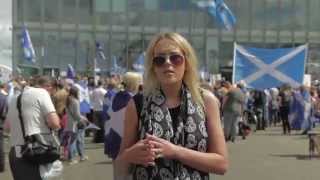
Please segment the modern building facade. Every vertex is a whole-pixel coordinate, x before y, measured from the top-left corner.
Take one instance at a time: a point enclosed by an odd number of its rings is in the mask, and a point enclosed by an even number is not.
[[[196,6],[197,0],[13,0],[13,70],[18,67],[26,72],[45,73],[53,69],[57,71],[65,71],[68,64],[72,64],[77,71],[85,72],[92,67],[95,56],[95,42],[101,43],[107,60],[97,60],[97,67],[104,71],[109,71],[112,66],[112,60],[115,56],[119,65],[131,69],[132,64],[146,48],[151,37],[158,32],[167,31],[176,31],[182,33],[192,44],[196,51],[202,67],[213,73],[230,73],[232,63],[234,42],[245,45],[259,47],[292,47],[305,43],[309,43],[309,51],[307,67],[307,72],[315,74],[319,79],[320,45],[320,19],[317,12],[320,7],[320,0],[225,0],[225,2],[233,12],[237,19],[236,28],[230,32],[220,28],[216,23],[207,13]],[[21,30],[24,24],[28,28],[37,56],[36,64],[24,61],[20,42]]]

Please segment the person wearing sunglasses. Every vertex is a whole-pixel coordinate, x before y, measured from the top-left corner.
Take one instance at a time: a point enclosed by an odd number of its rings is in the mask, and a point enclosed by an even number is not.
[[[228,157],[226,145],[220,121],[218,101],[211,92],[200,88],[197,67],[197,59],[194,50],[185,38],[177,33],[160,33],[154,37],[150,43],[146,53],[145,65],[144,88],[142,103],[142,108],[138,108],[136,99],[129,101],[125,116],[124,135],[121,144],[120,152],[116,162],[122,175],[129,174],[130,178],[138,180],[145,179],[209,179],[209,173],[224,174],[228,168]],[[122,178],[129,179],[128,176]],[[130,173],[127,169],[131,169]]]

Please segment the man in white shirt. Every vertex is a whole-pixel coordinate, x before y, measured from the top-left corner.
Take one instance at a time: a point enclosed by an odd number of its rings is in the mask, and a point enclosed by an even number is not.
[[[91,99],[90,101],[93,108],[93,119],[94,123],[101,129],[96,131],[93,141],[96,143],[103,143],[104,141],[104,121],[105,121],[102,117],[103,105],[104,97],[107,92],[103,87],[103,84],[101,80],[99,80],[98,83],[97,87],[92,91],[91,95]]]
[[[25,133],[27,136],[39,133],[49,133],[51,129],[60,129],[60,121],[53,104],[49,93],[53,92],[52,91],[52,80],[48,77],[39,77],[36,81],[36,86],[34,87],[26,86],[23,91],[21,95],[21,114],[23,118],[23,122],[25,130]],[[41,180],[39,169],[39,165],[33,164],[28,162],[21,157],[21,147],[24,143],[24,139],[19,118],[19,113],[17,107],[17,97],[14,97],[9,105],[9,110],[7,118],[10,124],[11,136],[10,135],[11,149],[9,155],[10,165],[12,174],[15,180],[25,180],[23,179]]]

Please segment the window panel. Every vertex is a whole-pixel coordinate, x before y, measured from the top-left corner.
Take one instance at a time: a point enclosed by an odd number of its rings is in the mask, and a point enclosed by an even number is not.
[[[112,4],[113,3],[112,9],[113,7],[112,11],[115,12],[123,12],[123,14],[126,10],[126,5],[127,1],[126,3],[127,0],[113,0]]]
[[[144,5],[146,10],[157,10],[159,6],[159,0],[144,0]]]
[[[84,72],[90,69],[92,70],[93,65],[93,61],[94,57],[92,57],[93,53],[93,48],[94,44],[92,40],[92,34],[90,33],[81,32],[80,31],[79,36],[77,43],[77,64],[76,62],[77,70]]]
[[[130,69],[132,69],[132,64],[137,60],[139,56],[144,50],[143,48],[142,50],[143,43],[144,45],[144,40],[141,38],[143,38],[141,34],[135,33],[136,34],[131,33],[129,37],[128,48],[128,64]]]
[[[126,38],[125,34],[115,33],[112,35],[111,44],[111,56],[115,56],[117,59],[117,64],[122,67],[126,67],[127,66],[126,53]]]
[[[76,54],[76,45],[77,41],[76,40],[75,33],[69,32],[63,32],[62,35],[60,43],[60,59],[61,59],[59,63],[61,70],[66,71],[67,69],[68,64],[75,66]]]
[[[204,38],[201,36],[192,36],[190,42],[195,51],[196,54],[199,62],[198,61],[199,67],[203,67],[205,64],[204,65],[205,56],[204,41],[203,43]]]
[[[62,11],[62,16],[63,18],[61,19],[63,23],[68,23],[75,24],[76,22],[76,0],[63,0]]]
[[[56,32],[45,32],[44,37],[44,43],[45,41],[44,48],[44,64],[45,66],[54,67],[58,67],[57,60],[58,62],[59,56],[59,48],[58,33]]]
[[[112,3],[111,0],[96,0],[96,8],[97,19],[97,23],[101,25],[105,25],[109,24],[109,26],[112,22],[111,4]]]
[[[252,29],[255,30],[260,30],[264,29],[265,16],[264,12],[265,14],[264,0],[259,0],[261,1],[254,1],[250,2],[252,3]]]
[[[46,0],[44,2],[45,9],[44,20],[46,22],[58,22],[59,19],[58,14],[59,10],[58,12],[58,1]]]
[[[237,9],[235,11],[235,15],[237,18],[237,29],[242,30],[248,30],[248,29],[250,26],[249,19],[250,21],[251,14],[249,10],[249,3],[252,1],[248,0],[241,0],[241,2],[239,1],[235,1],[234,4]]]
[[[302,31],[306,29],[307,24],[306,20],[307,10],[307,1],[295,1],[295,9],[291,14],[294,19],[293,26],[289,27],[290,28],[294,27],[294,30],[297,31]],[[288,19],[291,16],[287,16]],[[285,18],[284,16],[283,19]]]
[[[114,25],[125,26],[127,24],[128,18],[127,20],[126,9],[126,0],[113,0],[112,5],[112,12],[113,12],[111,16],[112,17],[112,21]]]
[[[17,18],[18,22],[22,22],[23,16],[23,11],[24,13],[23,8],[23,1],[25,0],[17,0]]]
[[[82,24],[91,24],[92,22],[93,6],[93,0],[79,0],[79,9],[78,13],[79,23]]]
[[[24,0],[25,2],[25,20],[28,22],[40,22],[41,20],[41,0]]]
[[[266,0],[266,15],[265,13],[266,19],[266,29],[269,30],[277,30],[279,26],[280,22],[280,15],[281,17],[280,10],[281,4],[279,4],[279,0]]]
[[[320,1],[318,0],[309,0],[310,2],[310,6],[309,4],[310,10],[310,15],[309,19],[310,25],[310,31],[319,31],[320,29],[320,23],[319,16],[318,12],[320,7]]]

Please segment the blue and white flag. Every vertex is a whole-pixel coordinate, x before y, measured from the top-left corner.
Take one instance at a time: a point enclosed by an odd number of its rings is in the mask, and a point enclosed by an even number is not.
[[[298,87],[303,83],[303,79],[305,67],[305,63],[307,52],[307,45],[302,45],[296,48],[286,48],[270,49],[258,48],[246,47],[236,44],[235,43],[234,50],[233,75],[233,83],[238,83],[243,80],[248,86],[249,88],[262,89],[270,88],[274,87],[278,87],[284,84],[288,84],[294,87]]]
[[[23,27],[22,30],[22,34],[21,41],[24,57],[27,60],[33,63],[35,63],[36,59],[35,50],[34,50],[32,42],[28,31],[26,27]]]
[[[290,103],[289,114],[289,121],[291,125],[291,128],[295,130],[307,130],[311,128],[311,98],[310,93],[306,91],[302,92],[298,91],[293,92],[292,102]]]
[[[118,65],[117,61],[118,61],[116,56],[112,56],[112,60],[111,73],[121,74],[125,72],[126,70],[126,69]]]
[[[217,22],[227,30],[232,30],[236,23],[236,19],[232,12],[228,7],[223,0],[209,0],[207,1],[199,1],[197,2],[197,6],[200,8],[206,8],[209,15],[215,19],[216,19]]]
[[[75,71],[71,64],[68,64],[67,71],[67,78],[70,79],[75,79],[76,75]]]
[[[110,115],[110,127],[108,132],[104,132],[106,133],[105,139],[105,154],[107,154],[110,158],[115,159],[119,153],[121,141],[123,136],[124,123],[126,108],[128,103],[132,97],[132,94],[126,91],[119,91],[114,95],[111,108]]]
[[[106,60],[105,53],[104,55],[103,48],[103,44],[99,43],[101,42],[96,42],[96,52],[97,58],[104,60]]]
[[[133,68],[138,72],[144,72],[144,66],[145,52],[142,52],[137,59],[133,64]]]

